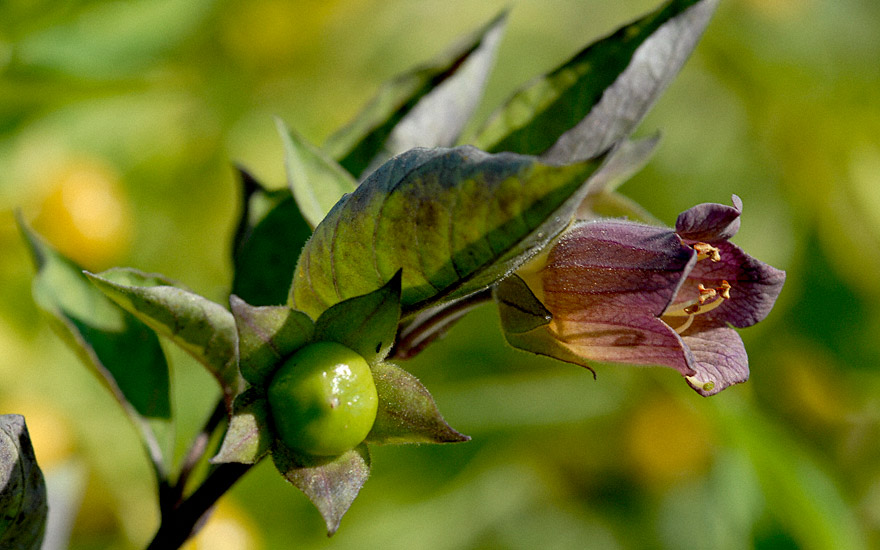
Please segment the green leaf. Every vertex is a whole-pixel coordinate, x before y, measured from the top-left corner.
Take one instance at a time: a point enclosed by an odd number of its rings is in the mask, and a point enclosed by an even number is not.
[[[573,353],[559,343],[548,330],[547,326],[552,319],[552,315],[532,292],[526,283],[518,275],[513,274],[496,285],[493,292],[498,307],[501,323],[505,338],[510,345],[519,349],[586,367],[593,370],[584,359]]]
[[[260,460],[270,448],[273,437],[269,425],[269,405],[263,388],[251,388],[238,395],[234,401],[228,427],[219,452],[209,461],[214,464],[234,462],[248,464],[253,464]]]
[[[168,366],[158,338],[152,330],[108,299],[90,283],[80,267],[47,245],[19,219],[19,226],[31,252],[37,271],[33,284],[33,295],[38,306],[49,315],[54,328],[108,388],[133,421],[143,431],[147,445],[155,444],[155,437],[144,418],[168,419],[171,415],[170,390]]]
[[[444,443],[469,441],[470,437],[462,434],[450,427],[443,418],[429,392],[414,376],[397,366],[385,363],[380,363],[372,367],[373,375],[379,398],[379,407],[375,422],[366,442],[380,444],[427,443]]]
[[[518,275],[513,274],[495,287],[494,295],[499,306],[500,317],[503,329],[507,332],[518,334],[526,333],[540,327],[547,325],[552,319],[552,315],[532,292],[525,282]]]
[[[267,385],[272,374],[282,360],[312,340],[315,325],[307,315],[284,306],[267,306],[255,307],[248,304],[233,294],[229,299],[238,335],[239,369],[245,380],[255,387],[263,387]]]
[[[685,62],[702,34],[719,0],[673,0],[656,11],[589,46],[552,72],[524,86],[510,100],[491,116],[488,122],[470,142],[482,149],[493,151],[514,151],[524,154],[540,154],[555,162],[565,162],[594,157],[631,133]]]
[[[324,519],[328,530],[328,536],[336,532],[342,519],[369,476],[370,468],[370,459],[368,447],[363,444],[335,458],[322,458],[295,456],[289,451],[277,445],[272,450],[272,457],[276,467],[285,479],[298,488],[312,501]]]
[[[28,550],[40,550],[46,525],[47,513],[47,496],[43,475],[37,463],[23,416],[17,415],[0,415],[0,548]]]
[[[283,121],[276,119],[276,124],[283,141],[285,152],[285,162],[289,186],[303,216],[312,228],[317,226],[338,200],[346,193],[353,191],[357,186],[357,181],[343,168],[323,152],[309,143],[297,133],[287,128]]]
[[[372,293],[348,299],[335,305],[323,312],[316,322],[315,337],[316,341],[335,341],[353,350],[363,357],[372,366],[386,357],[395,341],[400,315],[401,271],[398,271],[387,284]]]
[[[175,286],[173,282],[159,275],[147,274],[128,268],[116,268],[97,274],[85,273],[96,287],[107,296],[158,333],[167,337],[204,365],[220,384],[228,408],[231,408],[233,398],[245,385],[238,372],[236,357],[237,337],[235,324],[232,314],[220,305],[194,293]]]
[[[313,231],[301,214],[289,190],[267,191],[246,171],[239,169],[242,186],[242,213],[233,246],[233,257],[234,275],[232,292],[251,304],[258,306],[283,304],[286,300],[291,279],[299,253]]]
[[[387,284],[398,270],[403,269],[401,305],[404,316],[442,302],[449,302],[486,288],[518,267],[567,225],[587,193],[586,179],[600,166],[600,159],[564,166],[545,165],[536,158],[510,154],[491,155],[467,146],[450,149],[415,149],[398,156],[381,167],[332,210],[313,235],[300,256],[291,289],[290,305],[314,317],[342,300],[371,292]]]
[[[417,146],[424,147],[449,146],[454,145],[480,101],[506,22],[506,13],[502,13],[484,27],[462,40],[457,46],[430,62],[399,75],[386,83],[352,122],[329,138],[324,148],[352,174],[361,178],[390,157]]]

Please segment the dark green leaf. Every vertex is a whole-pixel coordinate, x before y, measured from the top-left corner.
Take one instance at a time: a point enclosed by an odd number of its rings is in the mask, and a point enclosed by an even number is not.
[[[147,274],[128,268],[116,268],[97,274],[86,274],[100,291],[158,333],[169,338],[205,366],[219,382],[228,407],[232,406],[232,399],[245,385],[238,373],[236,357],[237,337],[235,324],[232,314],[220,305],[194,293],[175,286],[173,282],[159,275]]]
[[[299,258],[290,295],[291,306],[316,317],[329,307],[345,299],[371,292],[385,285],[399,269],[403,269],[401,311],[406,315],[438,303],[452,301],[486,288],[518,267],[567,225],[587,192],[586,180],[602,162],[598,159],[566,166],[545,165],[536,158],[507,153],[493,156],[468,146],[451,149],[415,149],[398,156],[382,166],[334,208],[316,230]]]
[[[277,119],[276,124],[283,141],[285,152],[285,162],[289,186],[303,217],[311,227],[317,226],[338,200],[346,193],[353,191],[357,186],[357,181],[344,169],[332,159],[297,133],[287,128],[283,121]]]
[[[47,496],[43,475],[37,463],[23,416],[11,414],[0,416],[0,549],[40,550],[46,525],[47,513]]]
[[[374,425],[366,441],[370,443],[383,444],[424,443],[443,443],[468,441],[470,438],[458,432],[449,426],[440,414],[432,397],[428,391],[413,375],[391,364],[380,363],[372,367],[374,379],[379,397],[379,407]]]
[[[495,297],[498,303],[501,322],[505,332],[518,334],[525,333],[548,324],[552,319],[552,315],[518,275],[514,274],[497,285],[495,291]]]
[[[368,447],[363,444],[337,457],[329,458],[318,458],[295,456],[289,451],[277,445],[272,450],[272,457],[279,472],[292,484],[301,490],[319,510],[327,525],[328,535],[332,535],[338,528],[342,518],[349,508],[369,476],[370,468],[370,459]]]
[[[287,296],[291,279],[299,253],[311,234],[311,228],[301,214],[289,190],[267,191],[244,170],[240,170],[243,191],[242,198],[243,210],[233,248],[234,279],[232,292],[251,304],[259,306],[284,304]]]
[[[336,341],[355,351],[372,365],[385,358],[394,343],[400,318],[401,272],[399,270],[385,286],[369,294],[348,299],[333,306],[323,312],[316,322],[314,338],[318,341]]]
[[[290,355],[311,340],[314,332],[314,324],[307,315],[284,306],[269,306],[253,307],[234,295],[229,298],[238,334],[239,358],[239,369],[245,380],[255,387],[264,387],[281,360]]]
[[[540,154],[555,162],[568,162],[595,156],[630,134],[685,62],[702,34],[719,0],[672,0],[660,9],[589,46],[554,71],[526,85],[495,113],[471,142],[482,149],[493,151],[513,151],[524,154]]]
[[[228,427],[219,452],[210,461],[215,464],[234,462],[248,464],[256,463],[269,449],[273,438],[269,425],[269,407],[263,388],[251,388],[238,395],[235,399]]]
[[[92,285],[83,273],[82,268],[60,254],[41,240],[20,221],[20,227],[32,254],[37,270],[33,285],[33,293],[37,305],[51,316],[53,326],[86,364],[92,368],[126,410],[138,426],[145,428],[143,417],[168,419],[171,413],[168,366],[156,334],[133,316],[117,306]]]
[[[460,45],[427,64],[400,75],[385,84],[376,96],[350,124],[329,138],[324,148],[335,158],[340,159],[340,164],[356,177],[363,177],[390,157],[414,147],[453,146],[480,101],[507,20],[504,12],[483,28],[461,41]]]

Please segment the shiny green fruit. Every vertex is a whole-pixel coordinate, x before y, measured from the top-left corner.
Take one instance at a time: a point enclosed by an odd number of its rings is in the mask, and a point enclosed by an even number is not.
[[[378,397],[370,368],[365,359],[354,351],[336,342],[319,342],[307,346],[295,353],[279,368],[268,389],[268,399],[277,437],[289,448],[312,456],[336,456],[354,448],[364,440],[373,426],[378,406]]]

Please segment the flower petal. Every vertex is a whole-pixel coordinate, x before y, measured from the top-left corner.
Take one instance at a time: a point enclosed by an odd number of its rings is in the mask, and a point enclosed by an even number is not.
[[[554,246],[541,273],[542,289],[545,305],[554,315],[607,304],[632,311],[658,316],[665,310],[696,260],[694,251],[681,243],[680,239],[670,230],[621,220],[602,220],[581,223],[572,227]]]
[[[555,339],[572,352],[588,361],[623,363],[646,366],[661,365],[676,369],[685,377],[697,374],[693,368],[694,358],[680,336],[665,323],[652,316],[628,314],[626,309],[620,310],[614,306],[595,307],[579,316],[555,317],[548,327]]]
[[[602,220],[574,225],[554,246],[541,273],[543,303],[554,317],[548,328],[566,348],[588,360],[670,366],[687,375],[693,372],[689,364],[691,359],[678,334],[658,318],[673,298],[696,259],[694,251],[683,243],[671,230],[619,220]]]
[[[718,287],[725,279],[731,285],[730,298],[716,308],[699,316],[705,321],[711,320],[715,326],[723,326],[729,323],[735,327],[740,328],[751,326],[762,320],[768,315],[781,291],[786,277],[786,273],[750,256],[734,244],[727,242],[721,242],[714,245],[718,248],[721,258],[717,263],[707,259],[698,261],[691,271],[676,298],[676,303],[694,299],[698,293],[696,285],[701,284],[707,287]]]
[[[727,240],[734,236],[740,227],[740,216],[742,208],[742,201],[738,196],[732,195],[733,207],[715,203],[705,203],[697,205],[680,214],[676,222],[676,232],[684,239],[690,241],[714,243]]]
[[[688,383],[699,393],[704,396],[711,396],[732,385],[744,382],[749,378],[748,357],[741,339],[734,329],[724,326],[711,326],[710,322],[697,318],[691,328],[683,337],[684,342],[690,349],[695,360],[693,366],[697,374],[686,377]]]

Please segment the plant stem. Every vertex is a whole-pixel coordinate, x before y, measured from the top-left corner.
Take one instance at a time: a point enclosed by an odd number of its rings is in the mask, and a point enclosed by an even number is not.
[[[179,476],[175,486],[179,492],[177,497],[182,497],[188,479],[195,467],[204,455],[208,444],[215,430],[226,417],[227,414],[224,400],[220,398],[211,415],[205,423],[202,429],[194,438],[190,447],[181,464]]]
[[[173,550],[178,548],[195,532],[200,521],[214,505],[218,499],[236,483],[254,465],[234,463],[220,464],[205,480],[195,492],[172,509],[162,514],[162,522],[147,550]]]
[[[492,291],[490,287],[458,301],[426,312],[417,316],[407,325],[401,329],[399,338],[390,355],[390,359],[408,359],[415,356],[431,343],[444,334],[452,325],[477,306],[492,299]]]

